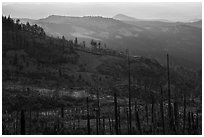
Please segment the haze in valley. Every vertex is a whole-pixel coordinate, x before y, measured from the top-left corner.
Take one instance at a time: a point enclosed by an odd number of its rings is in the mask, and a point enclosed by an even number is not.
[[[138,2],[128,3],[118,3],[103,2],[99,3],[3,3],[2,11],[3,15],[10,15],[14,18],[25,18],[38,19],[46,17],[50,15],[54,15],[75,16],[97,16],[112,17],[117,14],[121,13],[126,15],[141,19],[160,19],[172,21],[192,21],[197,20],[202,18],[202,6],[201,2],[188,2],[182,3],[176,2],[172,3],[162,2],[164,3],[159,2],[147,3]]]

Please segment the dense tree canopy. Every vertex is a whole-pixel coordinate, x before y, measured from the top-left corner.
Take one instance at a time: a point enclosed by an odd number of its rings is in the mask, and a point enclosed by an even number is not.
[[[55,38],[47,36],[46,35],[43,29],[39,26],[35,24],[34,25],[30,25],[29,23],[24,24],[20,24],[20,20],[18,18],[15,23],[15,21],[9,17],[4,16],[2,17],[3,39],[3,52],[5,53],[9,50],[24,50],[29,55],[33,58],[37,60],[37,62],[52,64],[57,64],[61,63],[74,62],[76,61],[78,57],[76,53],[73,48],[73,44],[71,41],[67,41],[63,35],[62,39],[59,38]]]

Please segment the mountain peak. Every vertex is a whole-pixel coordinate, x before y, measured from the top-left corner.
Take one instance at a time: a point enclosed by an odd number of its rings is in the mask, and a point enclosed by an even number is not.
[[[57,17],[61,17],[61,15],[50,15],[45,18],[48,18]]]
[[[68,16],[56,15],[50,15],[47,17],[45,18],[59,18],[70,17]]]
[[[118,14],[114,16],[113,15],[113,19],[121,20],[126,21],[134,21],[138,19],[122,14]]]

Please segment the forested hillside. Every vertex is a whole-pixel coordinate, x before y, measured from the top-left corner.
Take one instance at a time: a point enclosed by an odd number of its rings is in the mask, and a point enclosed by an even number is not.
[[[125,15],[121,18],[109,18],[98,16],[90,16],[78,17],[70,16],[50,15],[48,17],[36,20],[22,19],[22,23],[27,21],[33,24],[37,24],[44,28],[45,32],[50,35],[57,36],[65,36],[66,39],[78,37],[79,42],[86,41],[88,47],[91,39],[99,41],[106,43],[109,48],[116,50],[125,51],[128,47],[130,55],[137,56],[144,56],[149,58],[153,58],[157,59],[160,64],[165,64],[166,60],[162,57],[165,56],[166,50],[171,56],[171,61],[172,65],[177,66],[182,66],[193,69],[200,69],[202,65],[202,51],[202,28],[198,27],[195,27],[196,22],[192,23],[170,22],[166,21],[148,20],[142,20],[134,19]]]
[[[7,80],[8,78],[13,77],[19,78],[19,76],[25,76],[25,77],[30,75],[30,78],[35,77],[43,77],[44,74],[48,76],[51,72],[55,73],[60,71],[60,65],[67,63],[73,64],[77,62],[79,56],[78,55],[73,48],[73,41],[67,41],[64,37],[60,38],[55,38],[46,36],[44,30],[40,27],[36,25],[30,25],[29,23],[25,24],[19,24],[19,20],[15,21],[9,17],[2,17],[3,32],[2,33],[3,43],[2,47],[3,53],[3,80]]]
[[[202,83],[201,70],[195,71],[181,67],[174,67],[170,66],[170,80],[168,80],[166,65],[161,65],[157,60],[140,56],[130,56],[128,51],[125,53],[106,47],[105,42],[99,42],[95,40],[90,41],[91,47],[87,47],[87,42],[79,43],[80,38],[76,38],[68,40],[64,36],[60,37],[53,37],[46,35],[43,28],[35,24],[21,24],[19,19],[13,20],[13,18],[2,16],[2,77],[2,112],[3,134],[201,134],[201,109],[202,111],[201,101]],[[172,103],[172,113],[171,117],[167,114],[168,108],[167,106],[169,99]],[[187,117],[183,117],[188,111],[190,115],[189,117],[191,123],[185,123]],[[174,124],[169,127],[169,123],[168,119],[172,120]],[[171,96],[168,95],[168,90],[171,90]],[[132,113],[132,118],[128,115]],[[170,56],[170,65],[171,63],[171,54]],[[166,55],[162,58],[166,58]]]

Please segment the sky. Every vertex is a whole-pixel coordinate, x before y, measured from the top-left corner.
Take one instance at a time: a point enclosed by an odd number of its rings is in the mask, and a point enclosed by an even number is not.
[[[14,18],[24,18],[37,19],[44,18],[50,15],[76,16],[97,16],[112,17],[117,14],[123,14],[140,19],[163,19],[171,21],[193,21],[198,19],[202,19],[202,3],[200,2],[144,2],[146,3],[138,2],[101,2],[93,3],[95,2],[85,3],[81,2],[77,2],[61,3],[63,2],[55,3],[27,3],[23,2],[19,3],[8,3],[4,2],[2,5],[2,15],[9,15]]]

